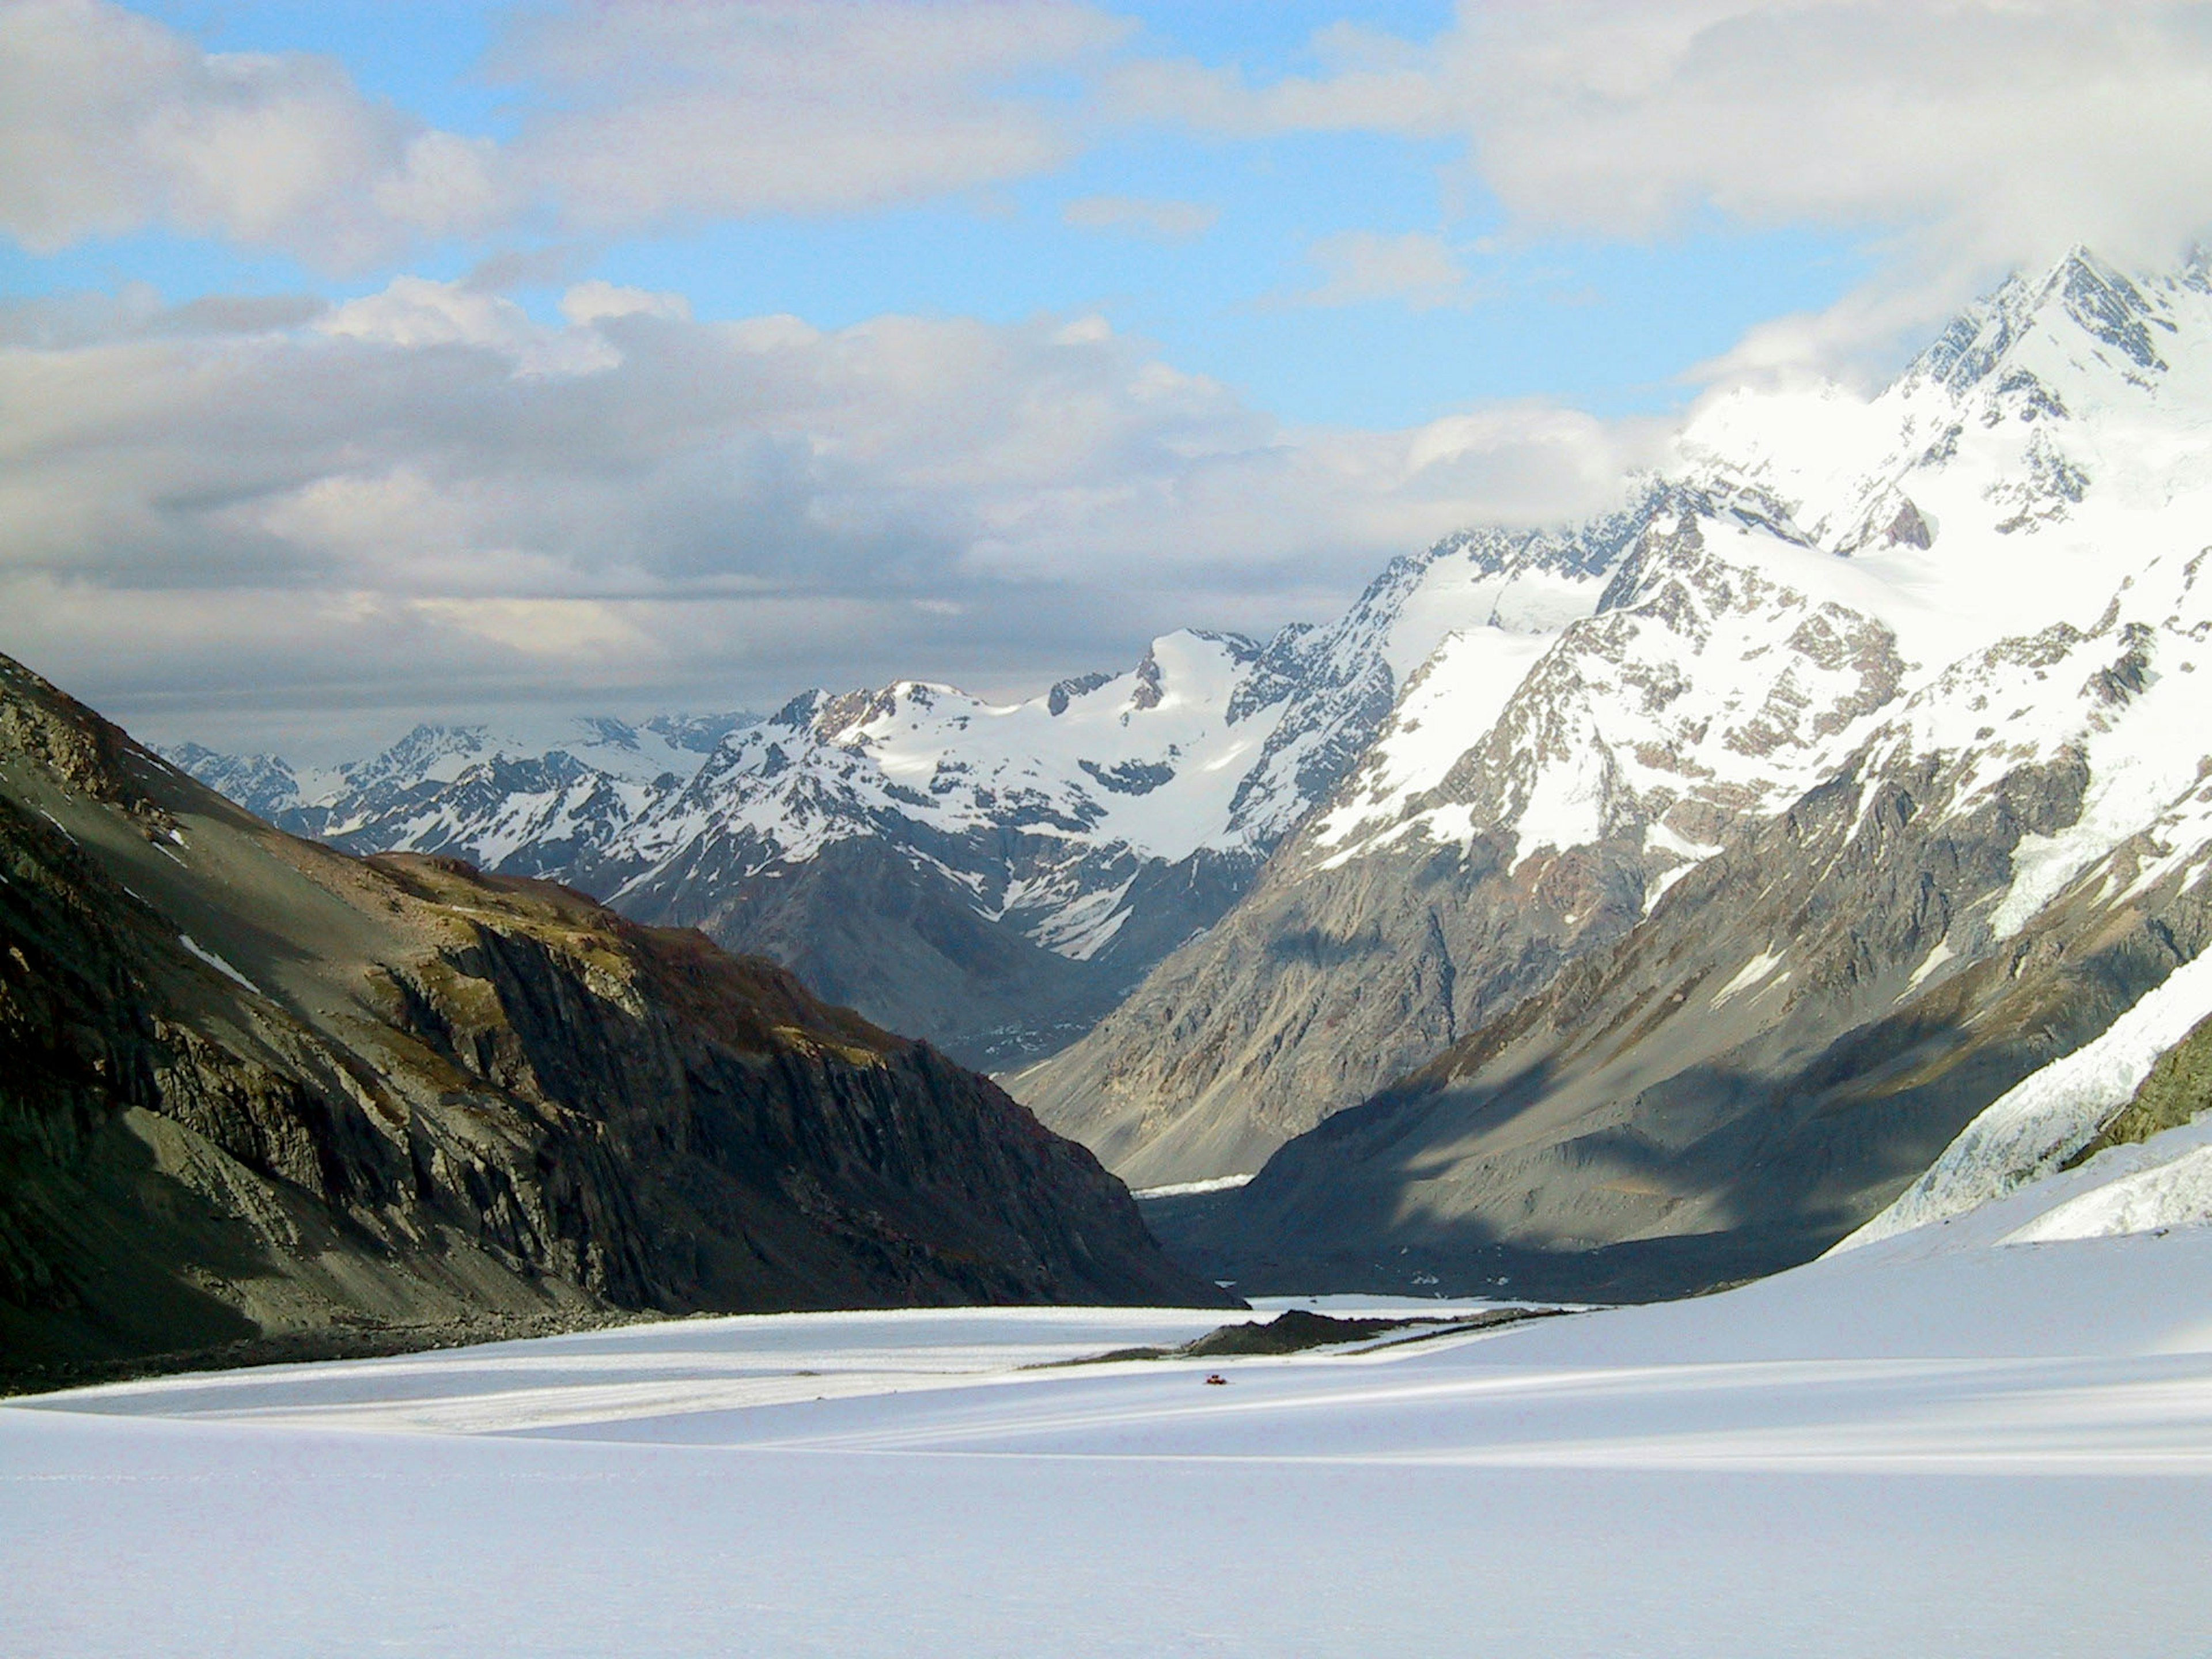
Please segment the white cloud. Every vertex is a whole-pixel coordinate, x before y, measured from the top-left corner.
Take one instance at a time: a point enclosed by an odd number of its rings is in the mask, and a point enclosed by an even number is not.
[[[434,693],[461,707],[513,697],[759,701],[802,684],[926,673],[994,686],[1119,660],[1154,629],[1197,623],[1262,628],[1336,607],[1389,555],[1475,519],[1550,520],[1610,501],[1646,434],[1542,407],[1480,411],[1405,433],[1288,428],[1087,317],[1012,325],[893,317],[827,332],[788,318],[696,323],[639,297],[580,284],[566,326],[539,325],[501,297],[410,276],[295,329],[147,336],[133,325],[61,347],[0,349],[0,404],[24,412],[0,432],[0,605],[43,670],[130,713],[218,706],[231,687],[252,684],[264,708],[404,702]]]
[[[1128,34],[1127,23],[1067,0],[954,0],[923,7],[890,0],[744,0],[709,7],[660,4],[657,0],[611,0],[539,19],[519,29],[503,58],[510,72],[532,84],[539,103],[517,145],[517,163],[574,223],[621,227],[676,217],[853,210],[977,188],[1036,173],[1066,161],[1074,148],[1065,109],[1009,88],[1024,77],[1084,67]]]
[[[380,292],[333,307],[315,325],[328,336],[415,349],[455,344],[498,353],[513,359],[519,372],[529,374],[585,374],[612,367],[621,359],[596,333],[580,328],[561,330],[538,325],[514,301],[462,284],[401,275]],[[651,313],[653,296],[597,283],[570,291],[586,295],[570,322],[580,325],[624,313],[620,295],[635,294],[641,301],[629,311]]]
[[[647,290],[594,279],[571,286],[564,293],[560,304],[561,313],[572,324],[580,325],[605,319],[630,316],[650,316],[672,320],[689,320],[693,313],[689,301],[680,294]]]
[[[1130,56],[1130,22],[1076,0],[740,0],[712,7],[617,0],[525,12],[494,58],[517,88],[518,131],[506,143],[442,131],[365,94],[332,59],[216,52],[109,0],[0,0],[0,228],[38,252],[154,223],[295,253],[327,269],[368,269],[426,238],[475,237],[525,222],[575,234],[735,216],[861,211],[959,192],[981,203],[996,185],[1054,168],[1116,124],[1161,124],[1257,139],[1289,132],[1376,131],[1458,145],[1447,173],[1492,191],[1517,234],[1651,238],[1725,220],[1758,227],[1820,223],[1875,239],[1892,257],[1877,292],[1747,343],[1747,362],[1792,352],[1855,351],[1905,309],[1922,323],[2008,265],[2037,264],[2080,240],[2124,262],[2159,260],[2212,226],[2212,3],[2192,0],[1557,0],[1538,6],[1465,0],[1453,25],[1424,42],[1339,22],[1313,37],[1313,71],[1257,83],[1236,69]],[[1429,305],[1462,295],[1451,250],[1435,240],[1364,234],[1317,246],[1319,303],[1392,295]],[[1205,234],[1213,210],[1197,204],[1102,193],[1066,204],[1071,225],[1173,240]]]
[[[591,230],[690,218],[866,210],[1024,178],[1060,164],[1078,146],[1073,105],[1024,88],[1035,76],[1090,68],[1130,32],[1127,22],[1068,0],[957,0],[923,6],[880,0],[835,4],[761,0],[702,8],[623,0],[531,15],[514,26],[498,63],[522,88],[523,128],[510,144],[440,130],[362,93],[337,62],[310,54],[207,53],[179,32],[107,0],[0,0],[0,229],[39,253],[153,224],[294,253],[325,270],[365,269],[427,238],[471,237],[507,227],[533,209]],[[1162,234],[1190,234],[1176,204],[1163,204]]]
[[[1102,195],[1075,198],[1062,207],[1062,222],[1076,228],[1117,233],[1169,242],[1191,241],[1210,230],[1218,219],[1218,209],[1192,202]]]
[[[92,235],[118,234],[152,222],[289,252],[325,268],[351,268],[399,251],[416,238],[471,233],[491,223],[503,208],[489,145],[434,130],[363,95],[333,62],[304,55],[206,54],[164,26],[101,0],[9,0],[0,6],[0,228],[37,252],[48,253]]]
[[[398,167],[377,177],[371,187],[370,198],[377,211],[392,221],[434,236],[468,234],[495,224],[507,204],[495,179],[499,166],[496,147],[489,140],[436,131],[418,132],[408,141]]]
[[[656,641],[620,605],[592,599],[422,598],[410,602],[416,613],[477,640],[504,647],[525,658],[546,659],[558,664],[640,656],[652,652]]]
[[[2044,262],[2082,240],[2124,263],[2161,263],[2212,227],[2212,12],[2199,0],[1559,0],[1530,6],[1463,0],[1455,23],[1431,42],[1413,43],[1339,28],[1316,38],[1321,71],[1257,84],[1235,70],[1183,63],[1128,63],[1106,77],[1104,102],[1117,117],[1256,137],[1304,131],[1373,131],[1465,142],[1455,166],[1495,194],[1516,233],[1640,239],[1691,229],[1717,216],[1754,227],[1815,223],[1866,234],[1892,260],[1881,287],[1826,319],[1792,323],[1796,350],[1860,349],[1870,331],[1927,321],[2002,268]],[[1751,344],[1753,357],[1786,349],[1781,333]]]
[[[1418,310],[1466,303],[1470,297],[1467,273],[1443,240],[1431,233],[1410,232],[1394,235],[1354,229],[1319,238],[1308,247],[1307,257],[1322,276],[1318,286],[1284,296],[1285,302],[1312,307],[1334,307],[1395,300]]]

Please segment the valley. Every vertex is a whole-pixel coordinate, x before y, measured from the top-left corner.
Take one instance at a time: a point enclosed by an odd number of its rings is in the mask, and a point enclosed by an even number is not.
[[[1029,702],[994,705],[939,684],[804,694],[767,719],[590,720],[562,747],[431,729],[309,786],[276,759],[177,753],[342,845],[446,854],[580,884],[626,914],[775,957],[826,996],[981,1066],[1136,1188],[1237,1184],[1147,1208],[1201,1274],[1271,1292],[1525,1284],[1559,1297],[1661,1297],[1773,1271],[1816,1254],[1888,1204],[1992,1099],[2097,1036],[2204,946],[2212,829],[2193,695],[2212,618],[2198,575],[2212,533],[2212,266],[2130,276],[2080,248],[1962,311],[1884,390],[1744,390],[1709,403],[1680,437],[1677,467],[1632,480],[1619,511],[1555,531],[1474,528],[1392,562],[1340,618],[1258,641],[1203,631],[1162,636],[1132,672],[1076,675]]]

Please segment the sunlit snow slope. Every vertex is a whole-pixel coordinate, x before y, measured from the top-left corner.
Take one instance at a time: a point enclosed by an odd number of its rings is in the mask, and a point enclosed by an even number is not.
[[[1958,1659],[2194,1652],[2203,1644],[2202,1541],[2212,1516],[2212,1236],[2202,1231],[2039,1245],[2000,1244],[1937,1228],[1717,1297],[1551,1321],[1490,1334],[1291,1358],[1017,1367],[1197,1333],[1221,1316],[1169,1310],[946,1310],[688,1322],[383,1361],[177,1378],[46,1397],[0,1408],[0,1546],[12,1650],[33,1656],[377,1654],[1340,1655],[1437,1651],[1593,1659],[1843,1659],[1937,1652]]]

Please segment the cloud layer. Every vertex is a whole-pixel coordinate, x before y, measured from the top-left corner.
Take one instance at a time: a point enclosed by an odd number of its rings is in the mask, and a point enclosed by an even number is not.
[[[1066,0],[1000,0],[919,6],[887,0],[744,0],[708,7],[610,0],[535,21],[519,31],[502,58],[507,70],[534,88],[538,109],[515,148],[513,165],[573,223],[604,229],[681,217],[869,209],[1025,177],[1057,165],[1074,152],[1069,122],[1049,101],[1007,89],[1024,78],[1085,66],[1128,34],[1128,24]]]
[[[1727,228],[1817,226],[1867,239],[1880,275],[1824,314],[1768,320],[1705,374],[1791,374],[1881,356],[2009,264],[2035,264],[2075,240],[2148,264],[2212,228],[2212,5],[2167,0],[1548,0],[1542,5],[1466,0],[1451,27],[1417,42],[1340,23],[1313,38],[1308,72],[1271,79],[1173,58],[1110,9],[1061,0],[740,0],[710,7],[615,0],[531,12],[494,52],[518,114],[501,138],[446,131],[367,94],[331,58],[216,52],[107,0],[0,0],[0,231],[37,254],[154,226],[369,278],[355,298],[214,295],[173,306],[149,289],[36,300],[0,313],[0,604],[35,663],[126,700],[343,706],[410,686],[452,708],[556,686],[579,698],[765,698],[799,684],[929,672],[991,685],[1117,659],[1152,629],[1195,623],[1259,627],[1328,610],[1388,555],[1472,520],[1555,519],[1603,503],[1656,434],[1538,404],[1477,408],[1407,432],[1290,427],[1077,309],[1012,324],[894,315],[826,332],[791,317],[697,319],[684,297],[592,277],[589,253],[627,234],[744,217],[863,214],[1036,179],[1126,137],[1395,134],[1508,241],[1653,240]],[[1302,222],[1254,282],[1245,309],[1367,305],[1358,323],[1481,303],[1481,245],[1443,216],[1432,228]],[[1045,214],[1076,229],[1187,245],[1213,231],[1214,207],[1133,191],[1197,189],[1168,171],[1117,178],[1103,166]],[[503,297],[500,282],[569,284],[552,323]],[[399,273],[434,246],[446,270],[482,256],[476,284]]]
[[[922,672],[999,684],[1121,659],[1152,629],[1204,622],[1263,627],[1338,605],[1386,556],[1476,518],[1550,519],[1612,499],[1634,439],[1569,410],[1510,407],[1395,434],[1286,428],[1087,317],[1012,325],[892,317],[828,333],[787,317],[697,323],[677,299],[590,282],[568,291],[562,325],[538,325],[508,300],[410,276],[299,326],[215,333],[116,313],[105,336],[82,317],[70,343],[0,351],[0,404],[26,412],[0,430],[0,605],[43,649],[46,666],[136,694],[246,678],[275,702],[358,696],[380,681],[490,697],[557,681],[576,695],[771,696],[799,684]]]
[[[1524,229],[1638,237],[1679,230],[1714,210],[1750,222],[1820,222],[1923,231],[1991,258],[2030,258],[2082,239],[2130,256],[2160,257],[2205,225],[2212,154],[2212,9],[2191,0],[1553,0],[1539,7],[1463,0],[1455,26],[1418,46],[1340,27],[1316,38],[1323,72],[1255,86],[1235,71],[1185,62],[1127,64],[1110,77],[1110,99],[1121,117],[1255,137],[1296,131],[1364,130],[1467,140],[1467,164]]]
[[[295,254],[319,269],[346,272],[400,256],[419,243],[501,230],[533,216],[588,233],[768,213],[817,214],[873,209],[1029,177],[1066,161],[1079,143],[1068,105],[1008,89],[1024,79],[1087,67],[1131,32],[1127,22],[1065,0],[960,0],[921,7],[890,0],[735,0],[708,8],[617,0],[526,16],[498,55],[496,68],[522,94],[522,131],[507,143],[441,131],[362,94],[339,63],[306,54],[205,53],[176,31],[105,0],[0,0],[0,229],[38,252],[152,224]]]
[[[1453,26],[1418,44],[1340,24],[1314,37],[1317,71],[1257,82],[1237,70],[1186,61],[1134,60],[1114,67],[1100,94],[1113,119],[1259,140],[1304,132],[1380,132],[1461,145],[1447,176],[1496,201],[1508,236],[1641,240],[1711,228],[1816,226],[1862,234],[1879,257],[1873,281],[1824,314],[1776,319],[1703,372],[1716,376],[1863,372],[1893,360],[1898,345],[2007,269],[2042,264],[2082,241],[2126,264],[2161,264],[2212,232],[2212,8],[2197,0],[1548,0],[1540,6],[1462,0]],[[1321,291],[1358,295],[1357,266]]]
[[[1648,238],[1721,217],[1757,226],[1814,222],[1884,233],[1978,265],[2039,259],[2084,240],[2124,257],[2161,258],[2206,228],[2212,185],[2212,8],[2197,0],[1560,0],[1537,7],[1465,0],[1455,23],[1431,42],[1408,42],[1340,23],[1314,37],[1317,72],[1255,83],[1237,70],[1149,56],[1129,21],[1071,0],[739,0],[708,8],[620,0],[526,15],[495,56],[520,98],[521,129],[505,143],[436,129],[362,94],[335,61],[304,55],[207,54],[175,32],[105,0],[0,2],[0,227],[35,251],[153,222],[287,250],[336,269],[368,264],[417,239],[474,235],[532,212],[586,231],[757,214],[856,211],[996,185],[1054,169],[1103,133],[1144,124],[1254,139],[1309,131],[1373,131],[1464,142],[1455,170],[1493,196],[1521,233]],[[1190,205],[1100,195],[1069,204],[1070,222],[1186,237],[1209,222]]]

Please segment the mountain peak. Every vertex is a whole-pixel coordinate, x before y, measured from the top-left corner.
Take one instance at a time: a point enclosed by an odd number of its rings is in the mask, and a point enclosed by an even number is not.
[[[2013,357],[2023,343],[2039,331],[2087,336],[2093,347],[2106,347],[2123,356],[2136,373],[2164,371],[2167,367],[2151,333],[2154,326],[2172,331],[2172,326],[2139,284],[2084,245],[2076,244],[2038,278],[2015,271],[1989,295],[1964,308],[1909,367],[1902,379],[1930,380],[1961,395],[1988,379]]]

